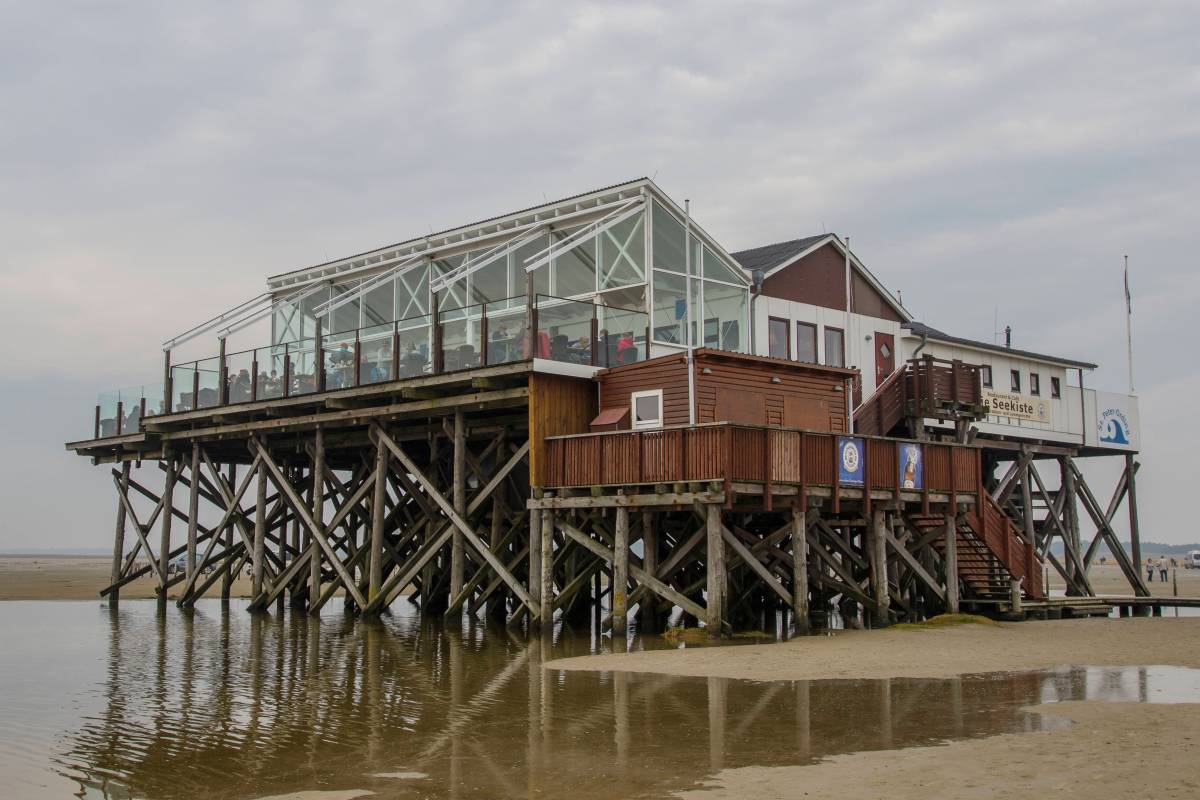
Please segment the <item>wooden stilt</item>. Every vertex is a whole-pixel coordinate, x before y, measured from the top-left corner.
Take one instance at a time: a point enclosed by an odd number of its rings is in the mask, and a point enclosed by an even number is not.
[[[465,516],[466,510],[466,435],[463,411],[456,411],[454,415],[453,442],[452,495],[452,504],[455,512],[461,516]],[[451,598],[457,597],[463,587],[465,571],[464,533],[456,528],[452,536],[451,545],[450,586],[449,594]]]
[[[542,526],[543,514],[535,509],[529,514],[528,527],[529,532],[528,563],[529,589],[534,602],[541,606],[541,594],[542,582],[540,578],[542,571]]]
[[[197,539],[200,490],[200,447],[199,442],[193,442],[192,447],[190,466],[190,482],[187,535],[187,547],[185,561],[185,576],[190,579],[196,567]]]
[[[261,463],[258,469],[255,512],[255,520],[253,536],[252,571],[252,586],[251,593],[252,597],[257,597],[262,593],[265,561],[266,513],[267,485],[268,480],[265,468]]]
[[[946,607],[947,614],[959,614],[959,590],[957,548],[957,525],[954,513],[952,510],[945,513],[943,531],[944,544],[946,585],[945,589]]]
[[[157,600],[160,610],[164,610],[167,600],[167,580],[170,552],[171,529],[173,516],[173,496],[177,470],[177,462],[173,455],[163,453],[166,460],[166,473],[163,497],[163,506],[159,558],[159,571],[163,581]]]
[[[384,552],[384,527],[387,492],[388,453],[384,443],[378,442],[376,450],[374,493],[372,503],[372,524],[370,542],[368,588],[368,602],[373,602],[379,594],[382,583],[382,567]]]
[[[659,539],[653,512],[643,511],[641,515],[641,526],[643,557],[643,570],[654,576],[658,570]],[[643,592],[639,604],[639,629],[645,632],[657,632],[660,628],[656,610],[657,604],[653,596]]]
[[[317,427],[314,434],[311,499],[312,505],[311,516],[317,524],[323,524],[325,499],[324,488],[325,456],[324,431],[322,427]],[[321,594],[322,571],[321,573],[322,551],[319,542],[313,541],[312,553],[309,563],[309,604],[310,612],[319,613],[318,600]],[[310,535],[314,540],[320,537],[320,531],[310,529]]]
[[[612,629],[614,638],[625,636],[627,631],[627,609],[629,565],[629,512],[627,507],[621,506],[616,509],[616,520],[615,524],[612,597]]]
[[[1131,540],[1131,554],[1135,569],[1140,573],[1144,567],[1141,548],[1136,489],[1136,473],[1137,469],[1133,453],[1125,455],[1125,470],[1127,486],[1127,495],[1129,528]]]
[[[890,604],[886,558],[886,539],[887,517],[883,510],[876,508],[872,514],[871,525],[866,539],[870,568],[870,578],[876,607],[873,612],[873,623],[875,627],[884,627],[890,622],[888,611]]]
[[[539,617],[544,630],[553,630],[554,590],[554,559],[553,546],[555,525],[553,509],[546,509],[542,513],[540,548],[540,574],[530,576],[531,582],[537,581],[540,585],[537,599],[539,606]]]
[[[706,535],[707,539],[706,560],[707,579],[706,616],[708,636],[713,639],[721,636],[724,611],[725,558],[721,530],[721,513],[718,505],[709,503],[706,507]]]
[[[809,583],[806,532],[807,528],[805,511],[800,505],[794,505],[792,509],[790,535],[793,572],[793,608],[795,633],[808,633],[810,628],[809,609]]]
[[[236,577],[237,566],[234,558],[228,558],[223,565],[220,594],[222,601],[228,601],[231,593],[232,584]],[[234,545],[234,524],[231,520],[225,527],[223,532],[218,531],[216,535],[223,535],[225,550],[231,553]],[[230,486],[237,486],[236,479],[236,465],[231,463],[228,467],[228,481]]]
[[[124,542],[127,515],[124,503],[119,498],[118,502],[110,585],[116,586],[123,576]],[[131,465],[129,461],[124,461],[122,465],[120,485],[118,491],[127,498]],[[117,608],[119,604],[119,586],[110,592],[108,598],[108,605],[112,608]]]

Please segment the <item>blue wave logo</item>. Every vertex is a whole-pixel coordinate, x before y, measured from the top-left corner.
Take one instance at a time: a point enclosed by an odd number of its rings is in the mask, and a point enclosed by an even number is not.
[[[1129,437],[1131,427],[1128,419],[1120,409],[1108,408],[1100,416],[1098,423],[1099,441],[1106,444],[1123,445],[1127,446],[1131,444]]]

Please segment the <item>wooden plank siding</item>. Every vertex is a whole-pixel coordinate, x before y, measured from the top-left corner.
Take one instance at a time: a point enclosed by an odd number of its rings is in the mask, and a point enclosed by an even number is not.
[[[684,355],[673,355],[606,370],[599,378],[600,409],[620,408],[630,408],[631,394],[636,391],[663,389],[663,423],[670,426],[689,423],[687,361]]]
[[[547,472],[540,485],[546,488],[650,484],[728,480],[742,482],[832,487],[835,481],[838,434],[729,423],[714,423],[654,430],[604,432],[552,438],[547,441]],[[924,491],[951,494],[977,494],[980,487],[980,450],[972,446],[924,442]],[[899,439],[862,437],[865,441],[864,464],[867,484],[871,489],[895,491],[899,488],[899,447],[907,443]]]
[[[530,456],[530,480],[536,485],[548,477],[546,437],[587,432],[590,422],[597,414],[596,385],[592,380],[542,373],[530,373],[528,400]]]

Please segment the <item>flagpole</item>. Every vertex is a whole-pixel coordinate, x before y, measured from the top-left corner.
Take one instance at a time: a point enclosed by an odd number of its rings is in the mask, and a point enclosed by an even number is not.
[[[1124,256],[1124,283],[1126,307],[1127,362],[1129,389],[1130,396],[1135,393],[1134,382],[1132,341],[1131,324],[1131,296],[1129,286],[1129,270],[1128,255]]]

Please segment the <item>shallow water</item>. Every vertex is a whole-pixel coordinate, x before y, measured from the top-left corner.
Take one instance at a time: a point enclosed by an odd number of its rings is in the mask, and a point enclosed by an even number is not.
[[[0,602],[0,784],[11,797],[255,798],[308,790],[329,791],[331,799],[369,790],[379,797],[546,797],[601,798],[653,795],[693,785],[720,768],[764,764],[799,764],[836,753],[909,746],[1062,725],[1057,719],[1019,711],[1023,705],[1077,699],[1132,700],[1147,702],[1200,701],[1200,671],[1165,667],[1083,668],[938,680],[852,680],[761,683],[731,680],[542,670],[543,659],[610,649],[611,641],[560,631],[553,642],[480,625],[449,628],[419,621],[401,601],[395,615],[377,624],[354,623],[335,610],[318,621],[299,616],[251,617],[239,603],[204,602],[191,617],[171,609],[159,619],[152,601],[126,601],[115,615],[94,603]],[[664,646],[660,638],[630,641],[631,649]]]

